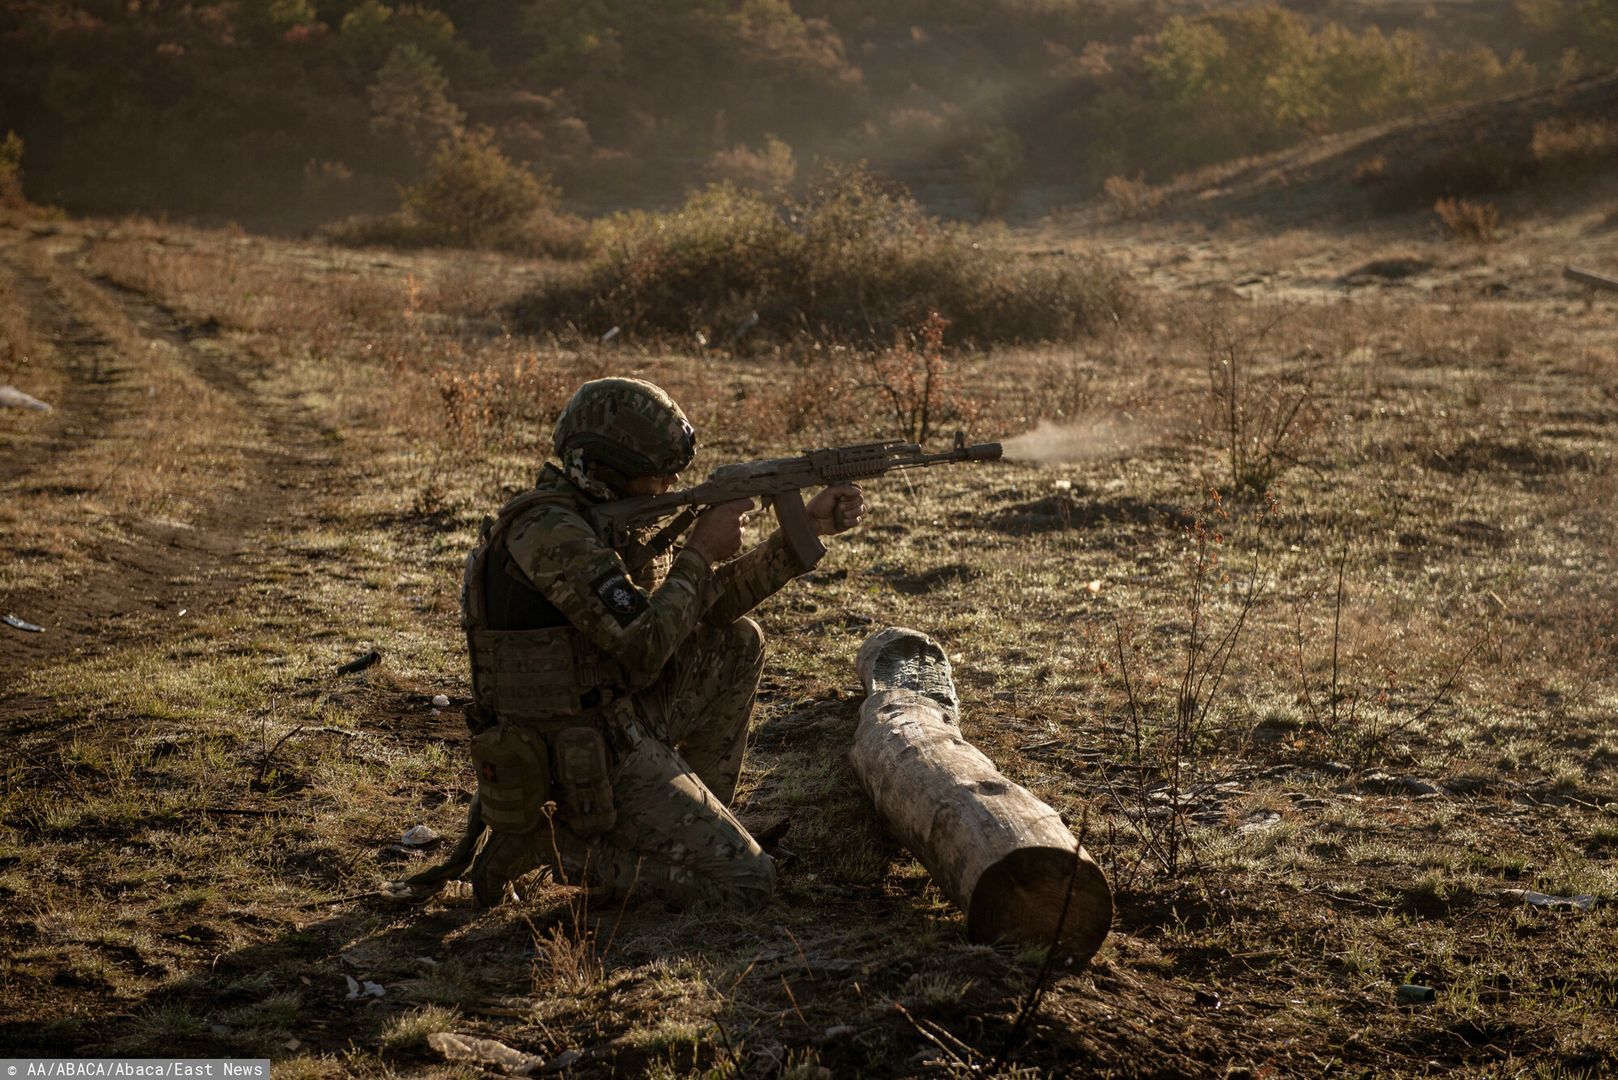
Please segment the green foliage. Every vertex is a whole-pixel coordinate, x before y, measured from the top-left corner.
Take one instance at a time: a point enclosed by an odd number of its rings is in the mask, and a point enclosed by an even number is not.
[[[534,0],[522,10],[519,25],[526,34],[539,39],[540,43],[530,62],[533,75],[544,83],[561,82],[588,70],[599,76],[615,77],[622,73],[622,51],[618,33],[624,20],[618,6],[603,0]]]
[[[435,60],[415,45],[406,44],[396,46],[368,91],[371,106],[373,130],[399,134],[419,157],[430,148],[453,138],[460,133],[465,116],[447,97],[448,81]]]
[[[1193,18],[1175,16],[1159,33],[1136,45],[1129,64],[1113,75],[1092,110],[1092,120],[1114,139],[1113,156],[1123,164],[1178,169],[1282,147],[1314,135],[1350,128],[1447,103],[1526,87],[1535,73],[1519,54],[1503,60],[1484,45],[1461,50],[1438,49],[1426,37],[1404,30],[1387,33],[1373,26],[1359,33],[1330,21],[1316,28],[1304,17],[1272,4],[1252,8],[1221,10]]]
[[[402,190],[402,209],[386,217],[352,219],[327,229],[327,236],[335,242],[354,246],[445,247],[483,248],[575,258],[589,251],[588,230],[580,221],[558,212],[556,191],[522,165],[512,162],[497,146],[488,128],[461,133],[439,145],[420,184]]]
[[[1538,38],[1542,49],[1566,52],[1569,69],[1597,72],[1618,66],[1618,3],[1613,0],[1517,0],[1516,10],[1530,36]]]
[[[526,169],[510,161],[495,144],[491,132],[483,128],[442,144],[432,157],[424,181],[404,193],[404,208],[427,229],[445,237],[446,241],[468,247],[497,246],[500,235],[511,231],[532,214],[555,202],[555,194]]]
[[[948,320],[958,341],[979,343],[1061,339],[1089,330],[1128,303],[1120,275],[1094,262],[1035,265],[996,248],[980,234],[931,219],[903,190],[857,168],[829,169],[804,199],[774,201],[728,184],[715,184],[691,196],[680,209],[663,215],[640,212],[617,215],[598,227],[604,255],[574,281],[548,285],[517,304],[517,320],[536,330],[571,323],[598,333],[616,325],[631,333],[727,338],[756,311],[760,333],[785,338],[808,332],[865,344],[893,344],[905,329],[923,324],[935,313]]]
[[[410,47],[444,62],[457,52],[454,24],[447,15],[425,4],[390,7],[377,0],[366,0],[344,16],[339,26],[340,40],[352,56],[365,67],[375,69],[383,65],[402,47]]]
[[[293,28],[312,24],[318,21],[318,14],[310,0],[238,0],[235,17],[237,27],[252,41],[265,41],[280,37]]]

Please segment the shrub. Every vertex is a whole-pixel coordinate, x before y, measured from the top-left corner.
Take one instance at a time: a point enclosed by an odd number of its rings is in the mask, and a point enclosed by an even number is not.
[[[442,236],[445,242],[467,247],[496,247],[499,239],[532,215],[554,203],[556,194],[525,168],[510,161],[494,143],[492,133],[485,128],[442,143],[431,160],[423,182],[403,192],[404,210],[428,230]]]
[[[1145,182],[1144,174],[1138,174],[1133,180],[1120,175],[1111,176],[1103,183],[1103,193],[1120,218],[1132,219],[1144,216],[1156,210],[1161,205],[1162,195]]]
[[[1618,160],[1618,122],[1607,120],[1575,119],[1547,119],[1535,124],[1531,140],[1533,158],[1550,172],[1565,176],[1582,175]]]
[[[726,342],[756,312],[758,334],[782,339],[807,334],[880,347],[892,344],[935,311],[948,320],[962,343],[1051,340],[1070,337],[1114,316],[1129,300],[1121,275],[1099,262],[1078,259],[1036,263],[996,247],[983,232],[943,224],[925,214],[905,192],[859,167],[829,170],[803,199],[776,202],[727,184],[709,186],[670,214],[630,213],[612,217],[598,227],[603,257],[570,280],[550,282],[517,303],[512,316],[529,330],[552,330],[566,323],[596,334],[616,326],[629,333],[674,335]]]
[[[1490,243],[1495,239],[1500,222],[1499,210],[1491,204],[1474,202],[1467,199],[1446,198],[1436,201],[1434,210],[1454,237],[1478,243]]]
[[[962,172],[979,214],[986,216],[1003,213],[1012,198],[1012,181],[1026,156],[1021,140],[1009,129],[999,128],[980,134],[962,156]]]
[[[945,358],[944,338],[949,322],[936,312],[931,312],[921,326],[891,348],[871,355],[869,359],[874,389],[881,402],[893,416],[898,434],[914,442],[925,442],[942,421],[960,421],[969,424],[976,414],[976,407],[965,395]]]
[[[487,129],[463,134],[440,145],[428,165],[426,177],[416,186],[402,190],[402,210],[384,217],[359,217],[327,227],[324,234],[334,242],[352,246],[426,247],[435,246],[496,249],[522,254],[577,258],[590,251],[589,231],[583,222],[558,210],[556,191],[502,154]]]
[[[797,162],[791,146],[772,135],[767,137],[762,148],[756,149],[741,144],[715,153],[709,163],[709,172],[716,180],[729,182],[741,187],[765,191],[785,191],[797,177]]]

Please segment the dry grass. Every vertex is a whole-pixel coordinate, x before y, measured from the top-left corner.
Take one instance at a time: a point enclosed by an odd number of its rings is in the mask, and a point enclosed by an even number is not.
[[[5,274],[50,282],[66,315],[10,289],[1,326],[27,326],[42,374],[105,421],[75,443],[61,416],[9,435],[41,458],[6,487],[37,551],[4,564],[0,606],[44,594],[32,582],[77,580],[98,597],[129,574],[110,554],[155,547],[137,527],[157,514],[190,523],[198,542],[163,552],[111,619],[86,604],[90,654],[50,653],[8,672],[10,746],[0,787],[0,1009],[6,1046],[266,1054],[295,1076],[417,1072],[435,1067],[424,1037],[450,1026],[546,1055],[581,1049],[580,1073],[835,1075],[934,1069],[934,1024],[984,1061],[1000,1051],[1040,958],[974,945],[918,865],[883,836],[841,753],[856,722],[852,651],[875,624],[917,625],[941,635],[955,659],[967,737],[1089,832],[1120,893],[1118,930],[1089,972],[1059,975],[1016,1065],[1057,1072],[1082,1059],[1127,1074],[1191,1075],[1220,1068],[1589,1075],[1612,1069],[1613,906],[1578,915],[1510,904],[1504,887],[1614,897],[1615,668],[1609,319],[1464,290],[1238,303],[1186,289],[1151,300],[1142,322],[1091,342],[948,357],[977,439],[1015,434],[1044,418],[1129,420],[1110,444],[1067,461],[942,471],[869,486],[869,526],[839,541],[826,565],[761,611],[772,646],[742,792],[747,812],[793,816],[781,901],[758,917],[673,915],[639,900],[624,912],[577,912],[555,886],[518,909],[481,913],[453,894],[408,917],[361,902],[333,903],[411,864],[388,845],[417,821],[454,833],[468,786],[458,711],[430,712],[430,695],[468,691],[455,613],[460,564],[482,514],[533,476],[560,396],[577,379],[612,370],[667,384],[703,431],[701,468],[818,442],[894,434],[860,354],[823,345],[755,360],[509,337],[495,315],[536,271],[517,264],[417,252],[375,267],[354,254],[206,232],[71,226],[7,259]],[[1188,621],[1187,532],[1213,487],[1224,493],[1217,563],[1205,568],[1204,616],[1220,627],[1242,608],[1242,570],[1257,556],[1266,579],[1179,778],[1186,858],[1167,874],[1118,807],[1151,808],[1165,778],[1132,766],[1115,622],[1129,629],[1140,693],[1172,693]],[[1208,374],[1210,325],[1254,378],[1235,387],[1248,416],[1307,373],[1311,410],[1266,477],[1275,508],[1258,529],[1259,483],[1233,484],[1228,398]],[[69,324],[94,328],[115,381],[87,383]],[[55,489],[127,455],[131,473],[90,494]],[[1434,1006],[1399,1010],[1391,995],[1402,980],[1439,987]],[[384,662],[361,676],[334,677],[334,665],[376,646]],[[347,999],[346,974],[387,988],[374,1003]],[[170,389],[196,410],[177,417],[147,386]],[[1307,235],[1262,244],[1305,258]]]

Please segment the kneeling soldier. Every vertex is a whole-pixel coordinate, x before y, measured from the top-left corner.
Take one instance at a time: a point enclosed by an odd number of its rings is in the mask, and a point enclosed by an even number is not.
[[[747,613],[803,570],[778,532],[736,559],[749,500],[712,507],[699,516],[683,547],[631,576],[613,537],[598,534],[583,511],[599,501],[669,491],[694,456],[694,432],[679,407],[660,388],[641,380],[614,378],[586,382],[568,403],[555,429],[554,448],[562,465],[547,464],[534,489],[511,500],[489,521],[467,563],[463,602],[475,700],[470,714],[481,817],[489,830],[469,873],[478,901],[498,904],[511,881],[537,866],[561,861],[560,873],[611,893],[643,888],[681,904],[761,904],[774,890],[774,863],[728,809],[736,787],[764,654],[763,634]],[[864,514],[859,488],[840,484],[821,491],[805,507],[818,533],[828,535],[850,529]]]

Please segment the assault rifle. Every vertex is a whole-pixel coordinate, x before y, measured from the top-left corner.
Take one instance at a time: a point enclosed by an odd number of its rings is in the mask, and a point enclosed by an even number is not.
[[[633,496],[596,505],[588,513],[624,554],[625,563],[632,574],[670,547],[691,526],[702,508],[745,498],[759,498],[773,505],[788,544],[805,567],[815,566],[826,551],[807,516],[800,490],[806,487],[836,484],[878,477],[893,471],[952,463],[1000,460],[1003,450],[999,443],[967,445],[963,433],[957,432],[952,450],[925,454],[917,443],[886,441],[808,451],[796,457],[767,459],[720,466],[712,471],[706,481],[695,486],[658,495]],[[675,519],[644,543],[627,542],[633,530],[671,516]]]

